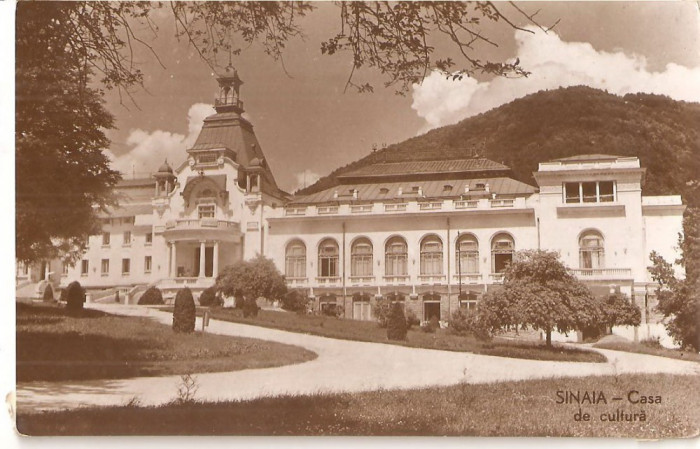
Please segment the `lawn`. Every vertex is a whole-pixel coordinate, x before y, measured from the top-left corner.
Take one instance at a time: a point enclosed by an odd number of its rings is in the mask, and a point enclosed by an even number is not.
[[[647,345],[642,342],[637,343],[626,341],[608,341],[594,344],[593,347],[597,348],[606,349],[652,355],[690,361],[700,362],[700,354],[694,352]]]
[[[51,305],[33,305],[17,303],[17,381],[54,381],[122,378],[225,371],[278,366],[307,361],[315,358],[317,354],[299,347],[251,339],[216,335],[198,332],[191,334],[175,334],[170,327],[147,318],[110,315],[99,311],[86,309],[77,316],[69,315],[64,308]]]
[[[158,407],[127,406],[17,415],[17,426],[20,432],[30,435],[438,435],[471,436],[570,436],[623,437],[645,439],[689,437],[698,435],[700,423],[700,378],[696,376],[660,375],[621,375],[614,376],[579,378],[561,378],[476,385],[462,384],[458,386],[360,393],[268,398],[239,402],[203,403],[175,403]],[[558,403],[558,391],[593,391],[603,391],[607,403],[590,404]],[[631,404],[627,398],[630,391],[661,397],[661,404]],[[601,421],[616,416],[618,409],[631,418],[637,413],[635,421]],[[579,409],[591,417],[587,422],[574,420]],[[623,397],[621,401],[612,400],[615,396]]]
[[[211,317],[218,320],[234,322],[341,339],[391,344],[432,349],[474,353],[497,356],[528,359],[562,361],[593,362],[605,363],[607,359],[601,354],[588,350],[556,345],[549,349],[539,342],[516,341],[496,338],[489,342],[480,341],[470,336],[451,335],[446,329],[439,329],[434,333],[427,333],[417,328],[410,328],[406,342],[388,341],[386,335],[386,329],[380,328],[376,322],[352,320],[319,315],[301,315],[285,311],[261,310],[256,318],[244,318],[240,310],[227,308],[211,308]],[[171,311],[173,308],[164,308]]]

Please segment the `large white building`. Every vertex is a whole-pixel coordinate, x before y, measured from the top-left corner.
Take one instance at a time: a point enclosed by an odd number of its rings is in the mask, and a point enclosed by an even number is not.
[[[371,302],[380,296],[402,300],[422,319],[448,317],[458,306],[473,306],[483,292],[502,281],[502,272],[516,250],[537,248],[558,251],[563,261],[597,293],[620,288],[642,306],[654,288],[647,270],[649,252],[653,250],[674,261],[684,207],[679,196],[642,196],[644,171],[637,158],[606,155],[587,155],[542,162],[534,175],[537,187],[513,179],[509,167],[483,158],[374,164],[340,176],[339,186],[306,196],[293,197],[278,188],[249,121],[243,118],[239,90],[242,83],[233,69],[219,78],[219,93],[215,103],[216,113],[206,118],[200,134],[185,163],[172,169],[166,162],[151,178],[121,181],[117,189],[122,205],[103,217],[103,234],[90,237],[88,250],[75,266],[63,266],[58,262],[18,269],[18,286],[28,286],[45,278],[63,286],[76,279],[97,298],[119,291],[122,300],[133,300],[149,285],[157,285],[168,298],[185,285],[197,292],[211,285],[222,267],[260,254],[273,259],[291,287],[304,290],[320,310],[341,312],[346,318],[371,319]]]

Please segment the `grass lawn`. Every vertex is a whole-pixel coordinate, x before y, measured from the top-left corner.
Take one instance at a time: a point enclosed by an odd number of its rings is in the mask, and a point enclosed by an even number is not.
[[[700,362],[700,354],[693,352],[685,351],[678,349],[672,349],[660,347],[654,347],[639,343],[624,341],[609,341],[594,344],[593,347],[604,349],[616,350],[621,351],[652,355],[690,361]]]
[[[261,310],[256,318],[243,318],[242,311],[228,308],[212,308],[211,318],[227,321],[273,328],[334,338],[360,341],[395,344],[413,347],[474,353],[497,356],[528,359],[562,361],[595,362],[607,362],[606,358],[600,354],[590,350],[559,346],[548,348],[538,342],[517,342],[510,340],[496,338],[489,342],[482,342],[470,336],[459,336],[450,334],[444,329],[439,329],[434,333],[427,333],[417,328],[409,330],[406,342],[388,341],[386,335],[386,329],[380,328],[376,322],[341,319],[319,315],[301,315],[294,313],[281,311]]]
[[[362,393],[270,398],[239,402],[169,404],[158,407],[127,406],[17,415],[17,426],[20,432],[30,435],[444,435],[485,436],[578,436],[623,437],[649,439],[698,436],[700,421],[700,378],[695,376],[653,375],[622,375],[584,378],[561,378],[480,385],[462,385],[411,390],[382,391]],[[583,405],[557,402],[557,391],[603,391],[608,404]],[[660,404],[631,404],[626,397],[631,390],[662,398]],[[633,421],[601,421],[616,416],[618,410],[637,418]],[[579,410],[590,415],[590,422],[576,421],[574,416]],[[617,396],[623,397],[622,401],[611,400]]]
[[[44,381],[106,379],[238,370],[252,368],[271,367],[313,360],[317,354],[299,347],[251,339],[216,335],[197,332],[190,334],[175,334],[170,327],[147,318],[116,316],[85,308],[78,316],[69,315],[64,308],[51,305],[17,303],[17,381]]]

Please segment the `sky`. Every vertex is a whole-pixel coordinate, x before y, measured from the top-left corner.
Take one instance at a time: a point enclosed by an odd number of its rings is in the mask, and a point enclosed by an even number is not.
[[[373,146],[382,147],[483,112],[539,90],[582,84],[615,93],[646,92],[662,94],[681,100],[700,102],[700,14],[696,2],[536,3],[530,2],[519,5],[530,13],[540,10],[536,17],[541,25],[559,24],[547,34],[531,26],[531,32],[517,31],[504,24],[485,23],[482,30],[499,45],[476,47],[477,57],[497,61],[517,58],[531,76],[522,79],[486,78],[451,81],[434,72],[419,85],[414,85],[405,96],[396,96],[394,88],[383,88],[381,75],[369,69],[356,72],[358,81],[370,81],[375,87],[374,93],[342,92],[351,67],[350,54],[322,56],[319,43],[337,33],[339,10],[334,4],[322,3],[301,22],[306,38],[291,41],[284,54],[284,65],[267,57],[255,43],[232,60],[244,83],[240,91],[246,112],[280,187],[291,192],[344,165],[369,154]],[[161,67],[146,51],[136,52],[140,67],[146,75],[144,88],[134,92],[135,105],[127,100],[120,101],[115,92],[107,92],[107,108],[115,115],[117,129],[107,133],[113,142],[109,152],[115,166],[129,176],[147,176],[166,159],[175,166],[186,158],[185,149],[194,142],[204,118],[213,112],[211,104],[218,88],[213,71],[186,43],[173,40],[172,18],[163,13],[155,19],[160,29],[151,43],[166,68]],[[436,40],[437,51],[450,53],[447,40]],[[498,6],[515,19],[519,14],[504,2]]]

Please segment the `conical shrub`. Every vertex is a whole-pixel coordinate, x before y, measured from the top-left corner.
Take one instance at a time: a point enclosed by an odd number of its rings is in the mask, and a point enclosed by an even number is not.
[[[175,332],[190,333],[194,331],[195,327],[196,311],[195,304],[191,290],[186,287],[178,292],[175,299],[173,315],[173,329]]]
[[[402,304],[397,302],[392,304],[387,322],[387,338],[390,340],[406,340],[408,327]]]

